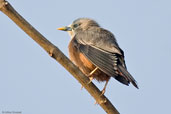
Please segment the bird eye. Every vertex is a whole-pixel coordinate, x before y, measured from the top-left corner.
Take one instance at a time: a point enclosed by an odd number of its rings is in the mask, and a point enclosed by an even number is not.
[[[74,24],[73,26],[74,28],[78,27],[78,24]]]

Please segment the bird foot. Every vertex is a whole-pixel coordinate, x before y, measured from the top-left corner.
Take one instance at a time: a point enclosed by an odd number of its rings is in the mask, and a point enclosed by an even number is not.
[[[106,90],[105,91],[105,87],[101,92],[101,95],[99,96],[103,96],[104,95]]]
[[[95,101],[94,105],[102,104],[107,102],[107,100],[105,99],[103,100],[102,100],[99,102]]]
[[[90,82],[89,80],[88,84],[90,84],[94,78],[92,77],[93,76],[89,77]]]

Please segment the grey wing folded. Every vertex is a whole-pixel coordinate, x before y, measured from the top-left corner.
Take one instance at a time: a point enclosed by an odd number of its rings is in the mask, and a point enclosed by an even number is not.
[[[116,59],[115,54],[112,54],[96,48],[91,46],[87,45],[80,44],[79,49],[89,60],[101,70],[110,76],[116,76],[117,74],[115,73],[114,66],[116,60],[114,59]]]

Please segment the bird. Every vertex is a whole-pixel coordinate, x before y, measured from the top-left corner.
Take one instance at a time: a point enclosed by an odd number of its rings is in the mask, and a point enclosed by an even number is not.
[[[101,27],[95,20],[88,18],[79,18],[75,20],[70,25],[58,28],[58,30],[66,31],[70,34],[71,39],[68,46],[70,60],[87,76],[89,77],[90,81],[90,82],[94,79],[95,79],[99,82],[106,82],[102,91],[102,94],[104,94],[106,90],[107,85],[111,77],[115,78],[118,81],[128,86],[131,82],[138,90],[138,86],[136,81],[133,77],[128,71],[125,63],[123,50],[120,48],[114,35],[108,30]]]

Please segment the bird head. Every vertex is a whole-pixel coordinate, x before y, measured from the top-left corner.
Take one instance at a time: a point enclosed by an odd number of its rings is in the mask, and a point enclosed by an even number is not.
[[[73,22],[71,25],[59,28],[58,29],[58,30],[67,31],[70,35],[71,36],[72,36],[77,33],[81,31],[87,30],[89,28],[94,26],[99,27],[99,24],[95,21],[91,19],[87,18],[79,18],[74,21]]]

